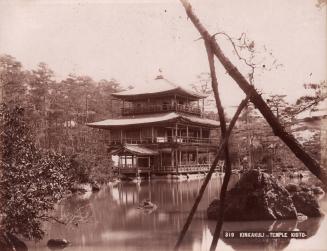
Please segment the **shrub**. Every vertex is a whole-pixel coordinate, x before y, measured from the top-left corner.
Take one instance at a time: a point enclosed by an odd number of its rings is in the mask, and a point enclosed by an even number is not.
[[[7,232],[21,235],[26,238],[39,240],[43,237],[44,233],[42,226],[43,221],[59,220],[51,216],[51,211],[54,207],[63,197],[70,186],[72,180],[69,171],[70,164],[68,159],[63,155],[49,151],[45,152],[37,148],[32,140],[32,136],[26,122],[23,109],[18,107],[10,109],[3,105],[0,110],[1,122],[1,149],[2,156],[0,178],[0,212],[2,216],[1,223],[2,228]]]

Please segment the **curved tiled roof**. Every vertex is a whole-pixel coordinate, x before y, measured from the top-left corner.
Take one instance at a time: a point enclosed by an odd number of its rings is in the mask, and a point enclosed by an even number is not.
[[[188,89],[175,84],[166,79],[159,75],[156,79],[147,86],[143,87],[139,87],[124,91],[112,94],[112,96],[122,99],[131,101],[133,100],[145,98],[150,97],[154,97],[167,95],[181,95],[187,97],[191,100],[196,100],[207,97],[204,95],[200,94]]]
[[[116,128],[120,127],[137,126],[135,125],[142,126],[152,124],[156,124],[166,122],[174,122],[178,120],[184,121],[188,123],[202,125],[209,127],[219,127],[219,121],[204,118],[172,112],[171,113],[146,115],[144,116],[139,116],[131,118],[109,119],[97,122],[90,123],[86,124],[90,127],[104,129]]]
[[[139,145],[125,144],[125,145],[118,149],[113,151],[111,154],[116,154],[124,152],[128,152],[134,154],[134,155],[143,156],[153,155],[157,155],[159,154],[158,151],[153,150]]]

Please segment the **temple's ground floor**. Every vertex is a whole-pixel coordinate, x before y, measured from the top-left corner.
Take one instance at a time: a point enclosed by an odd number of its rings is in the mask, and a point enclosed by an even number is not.
[[[151,148],[138,145],[125,145],[110,152],[114,163],[114,172],[121,175],[127,175],[136,176],[144,174],[149,174],[163,175],[172,174],[192,174],[208,172],[215,157],[215,148],[206,146],[179,146],[160,148],[151,147]],[[218,171],[223,168],[221,162],[217,169]]]

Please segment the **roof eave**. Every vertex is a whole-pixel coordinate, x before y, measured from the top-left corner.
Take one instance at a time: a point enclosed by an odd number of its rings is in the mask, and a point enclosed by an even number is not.
[[[178,87],[176,88],[164,91],[151,93],[130,94],[111,93],[112,96],[117,98],[122,99],[129,101],[131,101],[149,97],[157,97],[163,95],[167,95],[176,93],[178,91],[183,92],[181,93],[193,100],[197,100],[202,99],[207,97],[206,95],[194,93],[190,93],[190,92],[180,87]]]

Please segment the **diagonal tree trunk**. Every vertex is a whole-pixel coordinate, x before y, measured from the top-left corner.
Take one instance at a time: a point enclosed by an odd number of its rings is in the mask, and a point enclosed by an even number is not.
[[[176,245],[175,244],[174,250],[178,250],[183,239],[190,225],[194,215],[201,200],[204,192],[208,183],[209,182],[214,171],[217,165],[219,159],[224,151],[229,139],[229,137],[234,126],[241,112],[244,108],[249,100],[249,96],[247,96],[240,104],[230,123],[225,135],[225,138],[223,138],[218,148],[217,154],[212,164],[211,165],[210,169],[202,184],[196,199],[184,225],[182,230],[178,238]]]
[[[220,192],[220,214],[218,215],[217,222],[210,250],[214,250],[217,245],[223,222],[224,212],[225,199],[227,191],[227,189],[231,174],[231,164],[230,160],[228,144],[226,144],[225,149],[225,174]],[[214,60],[214,55],[212,52],[210,44],[205,41],[205,45],[208,57],[210,72],[212,83],[212,87],[214,94],[216,102],[216,108],[217,106],[219,116],[221,131],[222,138],[225,138],[226,134],[226,121],[223,107],[222,106],[219,94],[218,86],[218,82],[215,69]]]
[[[239,86],[247,95],[253,93],[251,96],[251,101],[255,106],[261,113],[271,127],[275,135],[279,137],[291,150],[299,160],[301,160],[306,167],[327,186],[327,173],[325,169],[321,168],[318,162],[307,153],[293,135],[287,132],[275,116],[261,96],[255,89],[253,85],[251,85],[239,71],[224,54],[215,39],[209,33],[200,21],[193,11],[191,6],[187,0],[180,0],[183,5],[188,16],[205,41],[210,45],[212,50],[216,57],[217,57],[228,73],[235,81]]]
[[[205,44],[206,50],[207,52],[210,71],[212,89],[214,94],[216,105],[218,112],[220,124],[222,138],[224,138],[226,133],[226,120],[224,112],[224,109],[221,103],[221,101],[218,88],[218,82],[215,69],[214,59],[214,55],[212,52],[210,44],[209,45],[206,41]],[[227,167],[230,167],[231,165],[230,161],[228,145],[226,145],[225,150],[225,163]]]

